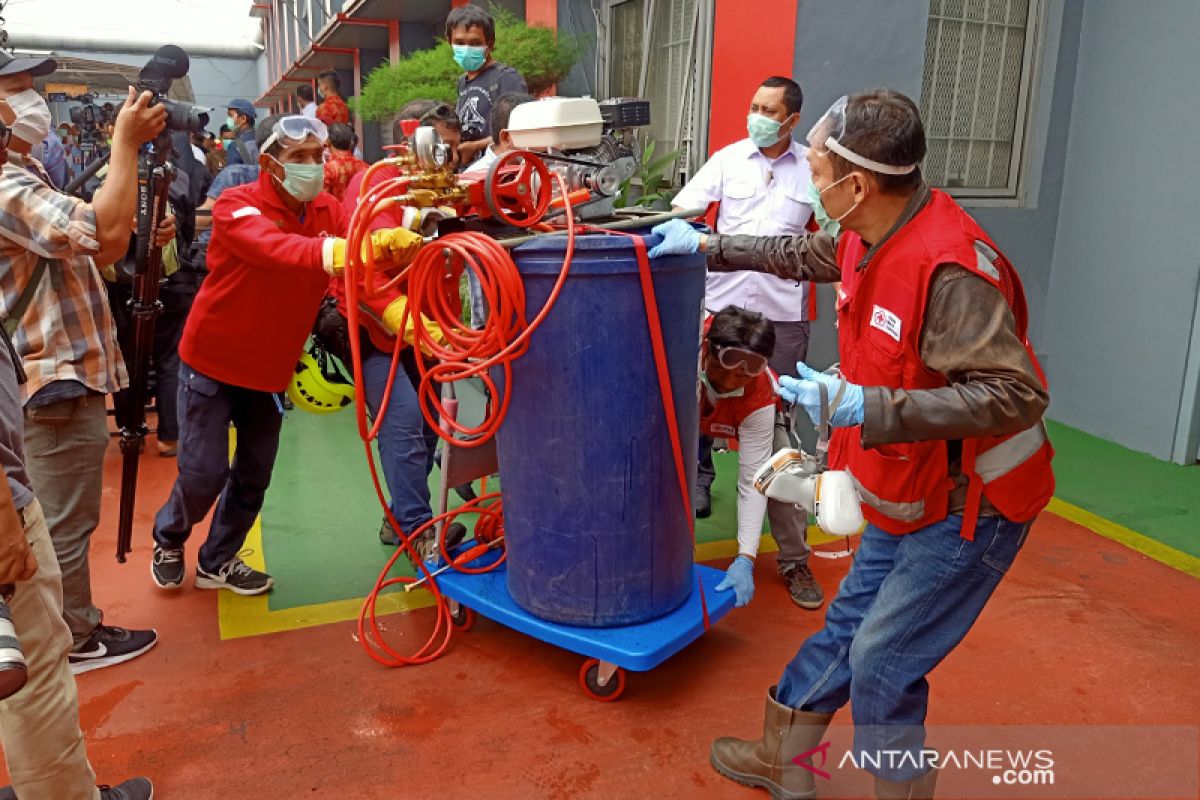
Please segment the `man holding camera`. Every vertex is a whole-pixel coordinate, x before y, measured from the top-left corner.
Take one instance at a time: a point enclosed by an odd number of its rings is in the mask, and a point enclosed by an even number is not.
[[[27,155],[49,126],[50,113],[33,88],[33,77],[51,73],[57,66],[51,59],[17,58],[0,51],[0,141],[8,146],[0,182],[0,297],[9,329],[19,322],[15,348],[6,333],[0,345],[0,459],[7,479],[0,491],[0,583],[17,583],[10,609],[28,661],[28,683],[19,693],[0,703],[0,731],[13,788],[0,788],[0,800],[18,797],[75,800],[148,800],[154,794],[149,780],[138,777],[114,788],[98,789],[84,747],[72,668],[79,664],[102,666],[131,658],[155,644],[154,631],[134,632],[99,625],[99,612],[91,604],[87,560],[88,542],[99,512],[102,463],[108,436],[102,394],[120,387],[125,375],[100,279],[92,260],[109,264],[124,253],[135,211],[137,148],[164,127],[166,111],[132,90],[117,120],[108,182],[91,205],[56,192],[39,174],[42,168]],[[81,447],[81,435],[99,446]]]

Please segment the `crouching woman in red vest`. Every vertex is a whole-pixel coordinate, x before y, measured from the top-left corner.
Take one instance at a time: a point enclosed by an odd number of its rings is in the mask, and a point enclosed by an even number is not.
[[[807,513],[793,504],[767,498],[753,489],[753,477],[773,455],[776,421],[780,408],[776,378],[767,365],[777,342],[774,323],[761,314],[730,305],[707,320],[702,352],[700,415],[700,434],[715,438],[738,439],[738,554],[717,590],[735,590],[737,607],[749,603],[754,591],[753,571],[761,536],[764,512],[769,520],[771,533],[778,546],[777,567],[788,586],[791,599],[799,607],[811,610],[821,607],[824,596],[809,567],[810,548],[807,543]]]
[[[725,777],[769,790],[774,798],[815,798],[813,772],[792,760],[818,746],[834,712],[851,702],[858,762],[874,774],[879,798],[932,798],[937,756],[924,749],[928,689],[927,674],[966,636],[1025,541],[1031,522],[1053,495],[1052,453],[1041,420],[1050,398],[1028,340],[1026,302],[1018,274],[979,225],[947,195],[924,184],[918,167],[927,149],[916,104],[902,94],[882,89],[840,99],[809,133],[814,208],[826,231],[786,237],[704,236],[679,221],[655,229],[666,238],[657,253],[707,252],[711,269],[757,269],[799,281],[842,282],[837,303],[841,378],[799,366],[800,380],[782,378],[780,391],[817,419],[820,381],[837,400],[830,464],[853,474],[868,522],[849,574],[828,609],[824,628],[808,639],[768,694],[763,738],[754,742],[723,737],[712,744],[711,762]]]

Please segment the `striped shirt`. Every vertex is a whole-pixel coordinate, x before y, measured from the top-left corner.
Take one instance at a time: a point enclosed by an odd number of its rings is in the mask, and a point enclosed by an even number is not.
[[[29,380],[23,387],[23,402],[54,381],[76,381],[98,393],[114,393],[129,384],[104,283],[91,258],[99,252],[95,213],[90,204],[57,191],[30,171],[45,175],[36,161],[10,153],[9,163],[3,165],[0,180],[0,314],[13,307],[31,279],[40,258],[52,259],[13,338]]]

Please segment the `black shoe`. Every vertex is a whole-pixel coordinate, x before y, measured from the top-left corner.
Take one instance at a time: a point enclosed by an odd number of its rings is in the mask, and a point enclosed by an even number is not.
[[[198,565],[194,584],[197,588],[214,589],[227,589],[237,594],[247,596],[261,595],[271,590],[274,582],[272,577],[268,574],[254,569],[245,564],[240,557],[235,556],[213,572],[209,572]]]
[[[822,590],[808,565],[804,564],[798,566],[783,576],[788,584],[790,597],[797,606],[809,610],[815,610],[822,606],[824,598]]]
[[[184,548],[168,548],[155,544],[151,567],[153,581],[159,587],[165,589],[177,589],[181,587],[184,579]]]
[[[453,487],[456,494],[465,502],[469,502],[475,500],[478,496],[473,487],[472,483],[468,482],[463,484]]]
[[[696,518],[708,518],[711,514],[711,489],[707,486],[698,486],[696,494],[695,511]]]
[[[115,787],[99,786],[101,800],[152,800],[154,796],[153,786],[149,779],[142,777],[137,777],[126,781]]]
[[[69,665],[72,673],[76,675],[129,661],[153,648],[157,642],[156,630],[129,630],[112,626],[100,625],[82,645],[68,654]]]

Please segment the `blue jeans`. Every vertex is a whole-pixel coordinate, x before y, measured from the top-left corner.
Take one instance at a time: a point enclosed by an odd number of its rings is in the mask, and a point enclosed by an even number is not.
[[[198,565],[207,572],[214,572],[241,550],[247,535],[262,508],[277,453],[282,422],[280,407],[272,393],[221,383],[180,362],[178,401],[180,424],[178,476],[167,502],[156,516],[153,536],[161,547],[182,548],[195,524],[199,523],[220,498],[207,538],[199,553]],[[238,434],[233,462],[229,461],[229,427],[232,422]]]
[[[390,400],[377,438],[384,477],[391,498],[390,509],[406,536],[432,518],[428,478],[433,465],[433,449],[437,439],[429,436],[412,381],[403,364],[398,366],[392,385]],[[387,383],[392,357],[363,341],[363,374],[368,408],[373,418],[377,417]]]
[[[866,528],[851,569],[827,611],[824,628],[806,640],[781,677],[776,696],[779,703],[807,711],[831,714],[850,701],[855,729],[855,751],[899,750],[918,754],[923,747],[929,685],[926,677],[964,638],[1023,545],[1031,523],[1017,523],[998,517],[981,517],[972,542],[960,537],[962,515],[953,516],[906,535],[891,535],[872,525]],[[928,770],[914,767],[920,760],[905,759],[894,769],[880,769],[877,776],[892,781],[914,780]]]

